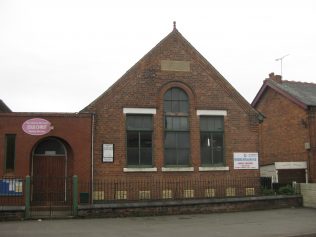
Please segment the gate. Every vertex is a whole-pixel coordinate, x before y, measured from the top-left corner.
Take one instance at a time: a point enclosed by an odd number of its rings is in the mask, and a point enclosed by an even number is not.
[[[30,216],[33,218],[39,218],[43,217],[47,218],[72,216],[73,214],[72,202],[73,198],[72,191],[72,177],[45,177],[33,176],[31,179],[31,199]]]

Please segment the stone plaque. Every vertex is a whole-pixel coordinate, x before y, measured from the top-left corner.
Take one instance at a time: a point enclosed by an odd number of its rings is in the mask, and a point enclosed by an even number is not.
[[[175,71],[190,72],[190,61],[184,61],[166,60],[161,60],[161,70],[164,71]]]

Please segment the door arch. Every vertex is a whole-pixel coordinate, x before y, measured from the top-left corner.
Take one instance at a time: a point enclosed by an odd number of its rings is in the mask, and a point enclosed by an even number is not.
[[[69,174],[67,173],[68,159],[67,149],[65,143],[61,140],[57,138],[53,137],[49,137],[40,141],[34,148],[32,154],[31,177],[32,175],[32,202],[40,205],[53,204],[60,204],[67,201],[68,197],[67,196],[67,177]]]

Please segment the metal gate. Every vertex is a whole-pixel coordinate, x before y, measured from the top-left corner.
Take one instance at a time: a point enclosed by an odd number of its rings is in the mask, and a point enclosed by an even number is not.
[[[72,191],[72,177],[41,177],[37,176],[35,177],[31,177],[31,199],[30,216],[33,218],[44,218],[63,217],[72,216],[73,214],[72,202],[73,198]]]

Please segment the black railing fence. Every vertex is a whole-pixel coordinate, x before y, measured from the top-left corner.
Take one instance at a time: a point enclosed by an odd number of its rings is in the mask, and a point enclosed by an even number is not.
[[[53,205],[61,206],[66,205],[71,206],[75,196],[78,197],[79,204],[129,202],[148,201],[178,200],[224,198],[231,197],[260,196],[282,194],[279,190],[284,188],[279,185],[280,189],[275,190],[275,184],[271,184],[271,180],[258,177],[248,177],[202,178],[196,177],[192,178],[186,177],[171,177],[167,178],[157,177],[143,178],[145,177],[133,178],[109,178],[102,180],[95,180],[91,182],[76,181],[76,189],[74,189],[73,177],[50,180],[38,178],[37,179],[29,178],[30,182],[28,190],[29,196],[27,200],[26,195],[26,179],[17,177],[12,178],[4,177],[0,178],[0,211],[5,209],[5,206],[23,206],[27,203],[30,203],[31,207]],[[287,188],[282,190],[284,194],[297,194],[299,190],[287,185]]]
[[[158,178],[136,179],[129,179],[123,178],[100,180],[96,180],[93,182],[79,182],[78,188],[79,190],[79,204],[90,203],[92,199],[94,203],[119,202],[129,201],[172,200],[195,199],[232,197],[255,196],[261,195],[260,177],[226,178],[208,178],[185,178],[181,178],[159,179]]]

